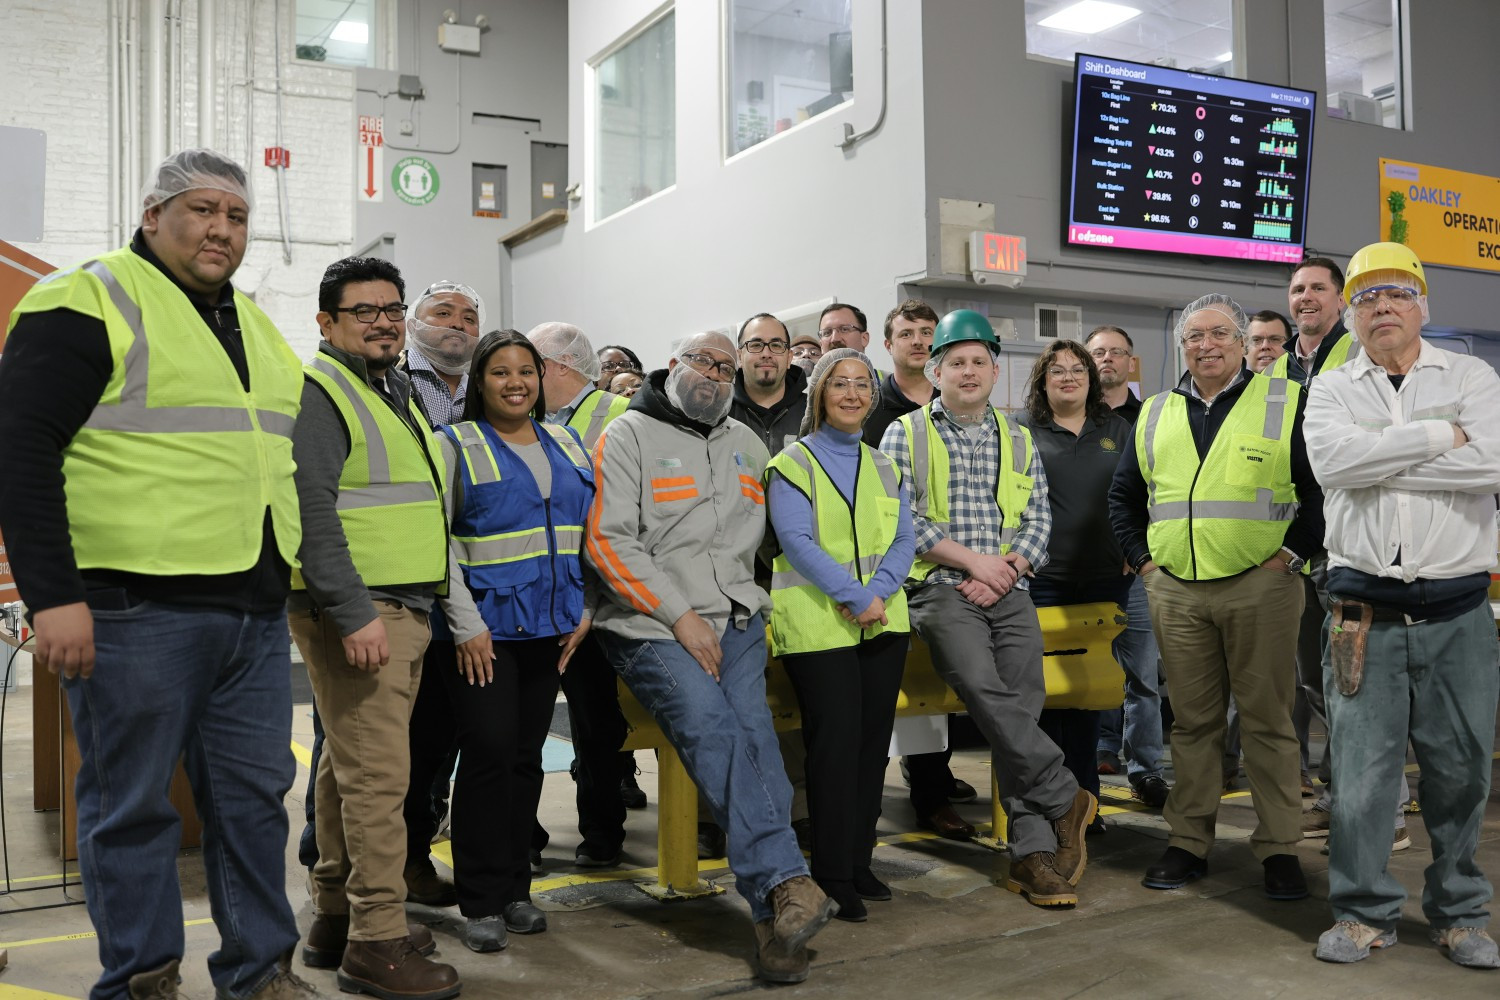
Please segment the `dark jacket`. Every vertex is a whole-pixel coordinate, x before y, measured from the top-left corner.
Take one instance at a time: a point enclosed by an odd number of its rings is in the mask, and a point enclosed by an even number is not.
[[[763,407],[751,400],[744,386],[744,369],[737,372],[734,382],[734,394],[730,415],[745,424],[760,437],[771,456],[779,453],[786,445],[800,436],[800,427],[807,403],[806,395],[807,375],[798,365],[790,365],[787,371],[782,398],[769,408]]]

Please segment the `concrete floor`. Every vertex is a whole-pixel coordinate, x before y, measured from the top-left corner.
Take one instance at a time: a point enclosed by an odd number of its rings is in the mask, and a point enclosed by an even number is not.
[[[630,815],[625,861],[620,870],[588,876],[573,867],[572,786],[565,772],[547,775],[541,818],[554,835],[546,873],[534,882],[534,899],[550,916],[546,934],[512,938],[507,951],[486,957],[468,952],[457,937],[457,911],[411,907],[416,918],[433,924],[441,959],[456,965],[465,982],[464,996],[548,998],[705,997],[771,989],[786,997],[1181,997],[1456,998],[1500,996],[1500,975],[1454,967],[1429,944],[1418,901],[1407,903],[1398,946],[1350,968],[1325,965],[1311,957],[1317,935],[1329,925],[1326,862],[1314,840],[1298,848],[1314,892],[1308,901],[1273,904],[1260,893],[1261,871],[1247,844],[1254,817],[1248,792],[1225,796],[1209,877],[1182,891],[1152,892],[1138,885],[1143,867],[1160,854],[1167,832],[1159,815],[1136,807],[1118,783],[1105,787],[1103,811],[1112,829],[1089,842],[1089,864],[1076,911],[1041,911],[993,883],[1004,878],[1006,860],[982,848],[909,832],[911,816],[895,763],[890,768],[874,870],[897,890],[893,902],[872,904],[867,924],[835,923],[815,939],[812,977],[802,986],[768,987],[751,976],[752,925],[727,871],[705,861],[705,876],[731,891],[712,898],[663,904],[648,899],[634,885],[654,876],[654,758],[637,754],[652,807]],[[84,998],[97,973],[96,944],[83,906],[17,912],[20,907],[64,902],[63,889],[0,894],[0,947],[9,950],[9,967],[0,973],[0,1000]],[[56,881],[57,814],[31,812],[30,688],[11,694],[5,718],[3,773],[10,873],[16,889]],[[204,961],[216,944],[198,852],[180,855],[187,937],[183,993],[191,998],[213,996]],[[287,892],[304,932],[312,917],[293,842],[300,827],[305,764],[287,804],[295,819],[288,847]],[[1392,871],[1416,895],[1431,854],[1420,816],[1410,816],[1414,848],[1393,856]],[[1482,835],[1479,863],[1493,877],[1500,874],[1500,806],[1492,795]],[[967,750],[955,756],[955,772],[982,790],[990,787],[986,757]],[[312,744],[308,706],[294,708],[294,740],[303,748]],[[297,970],[331,996],[338,994],[332,973],[303,970]],[[959,811],[978,824],[989,819],[984,797]]]

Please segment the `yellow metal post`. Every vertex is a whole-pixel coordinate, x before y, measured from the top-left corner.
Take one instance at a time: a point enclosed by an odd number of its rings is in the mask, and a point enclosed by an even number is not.
[[[640,884],[642,891],[660,901],[700,897],[724,892],[722,888],[700,879],[698,874],[697,841],[698,791],[675,749],[668,744],[661,747],[659,754],[658,795],[658,879],[654,885]]]
[[[992,828],[990,834],[974,838],[974,842],[995,851],[1004,851],[1009,847],[1005,837],[1007,826],[1007,819],[1002,805],[998,787],[998,782],[992,767],[991,782],[992,810]]]

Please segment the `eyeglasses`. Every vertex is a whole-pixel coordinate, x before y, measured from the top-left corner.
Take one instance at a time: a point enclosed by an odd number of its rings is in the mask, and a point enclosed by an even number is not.
[[[348,307],[334,307],[328,310],[330,314],[335,317],[341,312],[352,314],[360,324],[371,324],[382,314],[391,321],[400,321],[404,319],[409,307],[404,303],[397,302],[388,304],[382,307],[366,303],[361,303]]]
[[[1070,378],[1080,381],[1087,380],[1088,370],[1080,366],[1065,368],[1055,366],[1047,368],[1047,375],[1052,378],[1060,380],[1066,378]]]
[[[616,361],[601,362],[601,371],[606,372],[616,372],[634,369],[635,367],[634,363],[628,360]]]
[[[718,361],[706,354],[694,353],[680,355],[680,360],[686,363],[695,370],[705,375],[715,371],[723,382],[734,379],[737,369],[732,362]]]
[[[1116,348],[1099,348],[1094,349],[1090,352],[1091,356],[1097,360],[1102,360],[1108,358],[1122,359],[1130,356],[1130,352],[1126,349]]]
[[[793,346],[791,350],[792,357],[798,359],[805,359],[810,358],[814,360],[820,358],[822,353],[820,345],[804,343]]]
[[[759,355],[768,349],[772,355],[779,356],[785,354],[789,348],[788,342],[777,340],[767,342],[755,339],[741,345],[742,350],[752,355]]]
[[[864,332],[863,328],[853,324],[846,324],[820,329],[819,336],[825,338],[835,334],[843,335],[847,336],[856,333]]]
[[[1353,296],[1350,303],[1355,310],[1364,313],[1372,312],[1383,297],[1395,311],[1406,311],[1418,302],[1419,293],[1414,289],[1401,286],[1383,285],[1368,289]]]
[[[1208,330],[1197,330],[1186,333],[1181,339],[1182,343],[1190,347],[1200,347],[1206,342],[1220,345],[1227,344],[1238,337],[1238,331],[1231,328],[1218,327]]]
[[[873,392],[873,382],[868,379],[852,379],[841,377],[831,378],[828,383],[830,391],[847,394],[852,391],[855,395],[868,396]]]
[[[1278,335],[1271,335],[1267,336],[1252,336],[1248,339],[1252,347],[1260,347],[1269,346],[1282,347],[1286,342],[1286,337]]]

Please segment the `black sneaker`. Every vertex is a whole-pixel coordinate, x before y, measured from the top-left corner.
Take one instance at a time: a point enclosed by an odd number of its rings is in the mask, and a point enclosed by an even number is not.
[[[1160,809],[1166,804],[1171,788],[1160,774],[1147,774],[1134,783],[1131,790],[1132,797],[1140,801],[1149,808]]]
[[[1200,858],[1181,848],[1169,846],[1159,860],[1148,867],[1141,883],[1146,887],[1154,889],[1175,889],[1183,887],[1189,882],[1204,876],[1207,870],[1206,858]]]
[[[723,830],[714,823],[699,822],[698,827],[697,850],[699,860],[717,859],[726,857],[726,837]]]
[[[1264,890],[1267,897],[1273,900],[1284,901],[1301,900],[1309,895],[1307,883],[1297,856],[1290,854],[1277,854],[1263,860],[1264,876]]]
[[[635,775],[639,773],[639,769],[634,767],[632,757],[630,767],[621,779],[620,786],[621,799],[626,808],[637,810],[647,808],[647,797],[645,792],[639,787]]]

